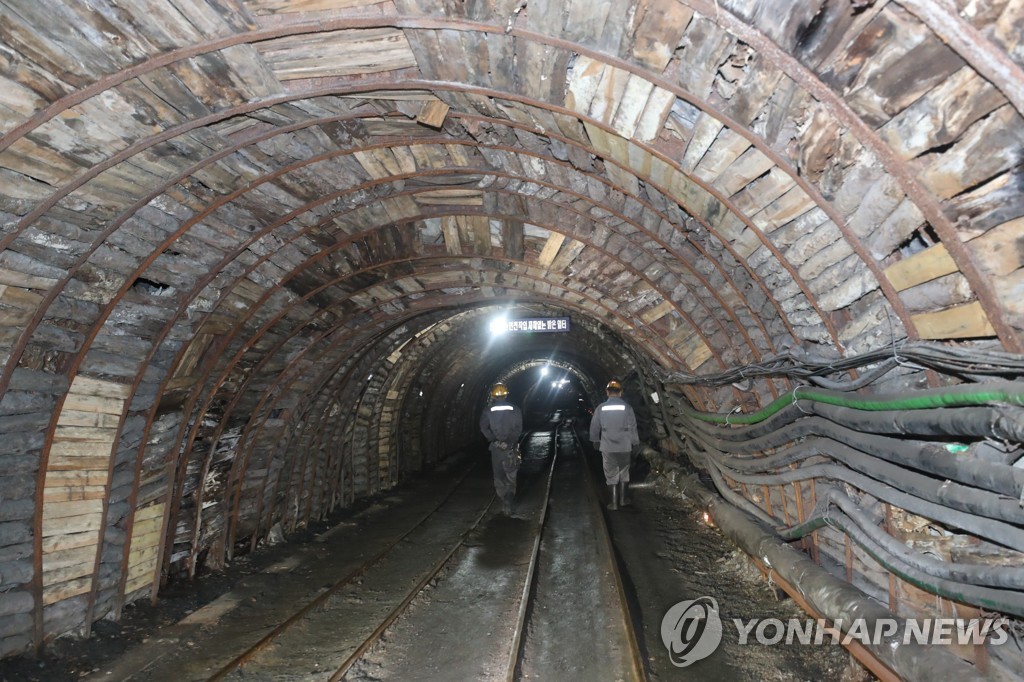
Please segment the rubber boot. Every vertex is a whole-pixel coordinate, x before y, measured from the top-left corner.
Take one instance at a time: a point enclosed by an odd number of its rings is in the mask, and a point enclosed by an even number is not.
[[[502,498],[503,508],[502,506],[504,515],[509,516],[513,515],[513,498],[510,494]]]
[[[621,482],[618,484],[619,492],[619,507],[625,507],[630,506],[630,502],[627,497],[628,482]]]
[[[610,492],[611,500],[607,507],[610,510],[618,510],[618,486],[613,484],[608,486]]]

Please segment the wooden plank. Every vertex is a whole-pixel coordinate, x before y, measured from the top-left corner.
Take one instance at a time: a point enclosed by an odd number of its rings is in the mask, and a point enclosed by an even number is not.
[[[409,146],[392,146],[390,151],[394,158],[397,165],[398,173],[407,175],[415,173],[419,170],[417,166],[416,159]]]
[[[37,308],[39,303],[43,300],[42,296],[28,289],[12,286],[0,285],[0,302],[7,306],[21,310],[34,312]]]
[[[63,409],[58,419],[58,426],[85,427],[94,427],[104,429],[116,429],[120,421],[119,415]]]
[[[662,131],[671,110],[676,101],[675,93],[656,87],[652,92],[641,116],[637,123],[634,138],[642,142],[649,142],[656,139]]]
[[[110,457],[89,457],[61,456],[55,457],[51,454],[47,473],[56,471],[63,472],[73,470],[87,470],[99,472],[106,472],[109,466]],[[110,443],[107,447],[110,448],[114,444]]]
[[[394,196],[383,200],[381,203],[385,210],[390,220],[397,222],[401,222],[419,215],[421,210],[412,196]]]
[[[726,171],[719,176],[714,185],[724,196],[728,197],[741,190],[752,181],[762,175],[775,166],[774,162],[758,149],[751,147],[732,163]]]
[[[103,508],[103,504],[102,500],[86,500],[84,501],[55,502],[44,505],[43,510],[43,517],[44,521],[77,516],[102,513]]]
[[[550,266],[554,260],[566,237],[563,233],[551,233],[546,242],[537,261],[539,265],[546,268]]]
[[[230,333],[237,322],[237,318],[229,315],[217,314],[211,314],[203,323],[194,339],[192,343],[196,345],[199,350],[195,351],[201,355],[205,350],[201,340],[205,336],[207,341],[215,335],[221,335]]]
[[[450,156],[453,164],[459,167],[465,167],[470,165],[469,151],[466,145],[450,144],[446,144],[445,148]]]
[[[146,548],[155,546],[160,543],[162,536],[160,524],[153,530],[140,534],[134,534],[132,540],[132,548],[141,550]]]
[[[416,121],[422,124],[433,128],[440,129],[444,123],[450,108],[446,103],[440,100],[432,100],[424,103],[416,117]]]
[[[65,442],[88,442],[113,444],[114,437],[116,433],[116,429],[92,427],[66,426],[57,425],[55,439]]]
[[[133,593],[140,589],[151,586],[153,582],[153,576],[151,572],[147,574],[148,573],[143,572],[139,576],[126,581],[125,594],[128,595]]]
[[[993,337],[995,333],[982,308],[981,303],[976,301],[971,303],[941,311],[916,315],[911,318],[922,339],[939,339]]]
[[[107,415],[121,415],[124,407],[124,400],[117,398],[109,398],[73,393],[69,393],[65,400],[63,408],[64,411],[74,411],[84,413],[97,413]]]
[[[206,333],[200,332],[195,335],[172,374],[172,380],[193,374],[193,373],[199,362],[206,352],[214,337],[213,333]],[[203,326],[206,329],[208,323]],[[74,409],[82,409],[79,406]]]
[[[701,340],[700,344],[690,354],[686,356],[685,361],[689,367],[694,368],[700,367],[705,362],[713,355],[707,343]]]
[[[641,314],[641,318],[645,323],[649,325],[673,311],[674,307],[671,301],[666,300],[655,307]]]
[[[130,553],[129,558],[129,567],[152,567],[159,551],[159,541],[158,541],[143,547],[136,549],[134,546]]]
[[[970,249],[975,253],[979,263],[983,269],[993,275],[1002,276],[1008,275],[1024,265],[1024,216],[1002,224],[975,238],[967,243]]]
[[[46,475],[45,488],[52,488],[57,489],[63,487],[98,486],[105,485],[107,481],[107,477],[106,470],[100,471],[88,471],[77,470],[73,471],[48,471]]]
[[[103,520],[101,514],[88,514],[82,516],[51,519],[43,518],[42,529],[42,537],[46,537],[91,531],[97,531],[102,525]]]
[[[43,590],[43,605],[50,605],[66,599],[86,593],[90,591],[92,583],[92,577],[79,578],[59,585],[50,586]]]
[[[0,266],[0,285],[19,287],[30,289],[48,290],[57,283],[56,279],[26,274]]]
[[[965,67],[952,75],[912,105],[895,116],[879,130],[879,135],[901,159],[914,158],[930,149],[952,143],[972,124],[1004,103],[1005,99],[989,82],[982,78],[971,68]]]
[[[873,128],[880,127],[893,115],[901,111],[963,66],[963,60],[937,37],[929,28],[907,13],[886,11],[877,15],[861,35],[845,52],[844,61],[836,65],[832,73],[855,76],[850,82],[831,83],[833,88],[844,90],[846,102]]]
[[[250,12],[257,15],[303,12],[310,12],[347,9],[361,7],[368,7],[379,4],[381,0],[246,0],[244,6]]]
[[[425,205],[458,205],[483,206],[483,195],[482,191],[474,189],[450,188],[452,189],[440,189],[423,192],[416,195],[416,201]]]
[[[771,202],[761,211],[755,214],[751,219],[754,224],[764,232],[771,232],[813,209],[817,206],[813,199],[800,187],[794,187],[785,194]]]
[[[957,266],[943,244],[939,243],[897,262],[885,269],[885,274],[898,292],[917,285],[957,271]]]
[[[49,485],[45,488],[43,498],[45,503],[69,501],[103,499],[106,495],[106,487],[101,485],[89,486],[66,486],[54,487]]]
[[[656,71],[661,71],[666,68],[688,25],[695,11],[676,0],[640,0],[633,15],[633,27],[628,33],[634,37],[632,53],[635,60]]]
[[[723,127],[720,121],[712,116],[702,113],[695,127],[693,135],[689,141],[680,166],[684,172],[692,172],[707,151],[717,138]]]
[[[164,512],[164,504],[155,504],[141,509],[137,510],[134,517],[136,525],[142,521],[158,518],[162,519]]]
[[[80,565],[86,563],[92,564],[95,560],[97,546],[95,544],[72,548],[65,549],[49,553],[45,555],[44,564],[44,573],[48,571]]]
[[[110,398],[115,398],[126,399],[130,396],[131,387],[127,385],[114,382],[96,379],[77,374],[73,381],[69,392],[82,395]]]
[[[197,376],[182,376],[171,379],[167,382],[167,391],[173,391],[192,388],[200,378]]]
[[[101,442],[57,441],[52,444],[50,451],[51,462],[56,458],[64,459],[80,457],[85,458],[109,458],[114,439],[111,437]],[[52,465],[49,469],[53,469]]]
[[[390,174],[374,154],[370,151],[356,151],[354,155],[359,163],[371,178],[376,179],[388,178]]]
[[[722,128],[718,136],[694,169],[694,174],[702,180],[710,184],[714,183],[731,164],[741,156],[751,146],[749,140],[727,128]]]
[[[1019,164],[1018,152],[1024,139],[1020,124],[1021,117],[1010,105],[1005,105],[971,127],[952,147],[940,154],[935,154],[930,166],[925,169],[922,176],[925,186],[941,198],[946,199],[972,188]]]
[[[617,106],[608,108],[614,112],[611,123],[615,131],[625,138],[632,138],[636,131],[649,99],[653,93],[654,85],[642,77],[630,74],[627,79],[622,92],[618,97]]]
[[[603,63],[585,56],[580,55],[573,66],[571,78],[568,83],[565,106],[571,110],[586,115],[590,110],[591,104],[597,92],[605,72],[609,67]]]
[[[462,249],[458,226],[453,216],[444,216],[442,219],[442,228],[447,252],[452,255],[461,255]]]
[[[490,220],[488,216],[474,215],[461,216],[461,219],[468,233],[472,235],[472,239],[475,246],[476,253],[483,255],[491,255],[494,247],[491,240]]]
[[[434,169],[443,169],[448,168],[454,165],[449,154],[444,146],[437,145],[415,144],[409,148],[412,155],[418,168],[423,170]]]
[[[161,527],[163,522],[163,516],[158,516],[140,519],[137,516],[133,528],[133,542],[136,535],[143,535],[154,531],[158,531]]]
[[[44,555],[64,550],[88,546],[97,546],[99,539],[99,533],[97,529],[93,531],[60,534],[44,537],[41,544],[42,551]]]
[[[556,257],[550,268],[551,272],[560,272],[565,270],[569,265],[573,263],[586,246],[585,243],[575,240],[570,240],[569,244],[562,249]]]
[[[256,47],[277,77],[282,80],[317,78],[377,73],[415,67],[417,63],[404,32],[397,29],[383,28],[339,30],[312,35],[293,36],[261,42]]]

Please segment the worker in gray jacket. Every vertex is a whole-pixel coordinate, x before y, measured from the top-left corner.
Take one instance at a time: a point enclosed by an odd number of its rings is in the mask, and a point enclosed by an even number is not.
[[[598,406],[594,413],[590,427],[590,438],[595,448],[601,452],[606,482],[610,489],[611,501],[607,508],[614,510],[627,505],[626,492],[629,480],[629,471],[632,451],[640,446],[634,409],[622,399],[622,386],[618,381],[612,380],[605,386],[608,400]]]
[[[521,458],[518,447],[518,442],[522,433],[522,414],[519,408],[507,401],[508,389],[504,384],[498,383],[492,387],[490,394],[493,401],[484,411],[480,419],[480,429],[489,442],[495,489],[498,496],[502,501],[503,511],[507,516],[512,514],[518,471]]]

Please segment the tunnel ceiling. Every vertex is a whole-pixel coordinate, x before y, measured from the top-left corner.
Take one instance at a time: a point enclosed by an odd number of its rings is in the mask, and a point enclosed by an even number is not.
[[[544,344],[490,361],[472,343],[487,314],[511,304],[571,317],[580,334],[564,360],[593,373],[640,372],[638,356],[669,370],[714,373],[796,346],[851,354],[907,339],[970,340],[1021,351],[1024,130],[1024,4],[997,0],[630,1],[92,0],[0,0],[0,353],[8,452],[19,458],[13,472],[48,490],[85,457],[113,489],[130,516],[161,500],[152,517],[193,522],[191,536],[160,547],[161,562],[196,561],[203,548],[256,536],[297,461],[286,448],[387,431],[406,414],[444,421],[437,401],[412,402],[424,385],[469,407],[493,377],[546,355]],[[363,480],[389,481],[389,435],[371,442]],[[126,557],[121,595],[147,583]],[[417,444],[420,464],[453,440]],[[202,519],[213,499],[227,511],[212,527]],[[89,585],[89,610],[99,612],[104,588]],[[44,503],[34,501],[36,526],[48,518]],[[359,491],[330,490],[343,502]],[[785,389],[769,383],[762,399]]]

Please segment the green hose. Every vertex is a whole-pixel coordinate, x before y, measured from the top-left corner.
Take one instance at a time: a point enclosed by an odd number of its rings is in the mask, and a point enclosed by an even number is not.
[[[799,400],[806,400],[866,411],[915,410],[942,407],[976,406],[994,404],[1024,405],[1024,390],[1005,388],[967,392],[960,387],[952,389],[928,391],[923,395],[912,397],[892,396],[886,397],[853,399],[844,394],[806,387],[799,387],[780,397],[758,412],[746,414],[728,414],[699,412],[683,406],[683,413],[698,420],[712,423],[746,425],[759,423]]]

